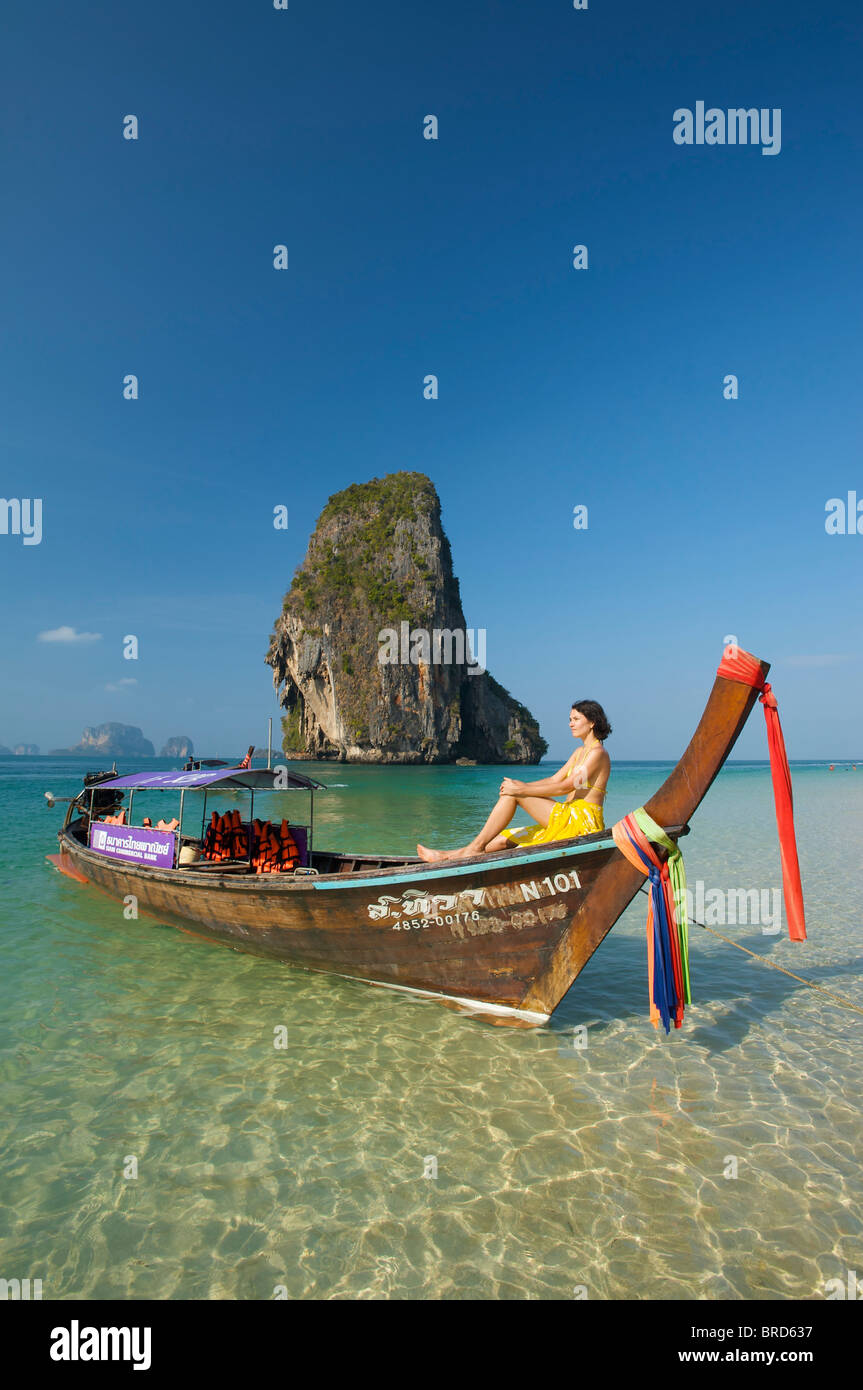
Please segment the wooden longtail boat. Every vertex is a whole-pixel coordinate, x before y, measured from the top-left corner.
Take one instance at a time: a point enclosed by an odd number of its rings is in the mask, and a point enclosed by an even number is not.
[[[409,857],[357,855],[314,849],[308,824],[307,864],[291,874],[255,874],[244,861],[228,864],[180,863],[179,845],[200,849],[201,839],[178,835],[175,859],[165,867],[123,861],[94,847],[103,827],[86,809],[89,787],[72,802],[59,835],[59,855],[48,856],[58,869],[121,900],[133,893],[140,912],[214,940],[306,968],[433,997],[447,1005],[497,1023],[529,1027],[544,1024],[645,880],[616,847],[610,829],[569,840],[430,865]],[[697,728],[679,763],[644,807],[673,840],[687,833],[689,821],[731,751],[760,693],[756,688],[718,675]],[[98,793],[147,787],[314,791],[321,786],[294,772],[277,784],[278,771],[224,769],[220,771],[111,778],[99,782]],[[760,662],[762,678],[770,665]]]

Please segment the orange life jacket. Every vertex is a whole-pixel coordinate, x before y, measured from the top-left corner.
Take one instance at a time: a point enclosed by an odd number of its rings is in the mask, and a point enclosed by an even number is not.
[[[288,820],[283,819],[279,833],[280,843],[280,866],[286,871],[291,872],[300,865],[300,853],[296,842],[289,828]]]

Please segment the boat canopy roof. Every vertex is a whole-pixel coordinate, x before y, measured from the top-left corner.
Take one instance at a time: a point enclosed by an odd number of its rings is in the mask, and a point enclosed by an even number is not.
[[[193,771],[162,771],[150,773],[138,773],[106,779],[98,784],[98,790],[117,788],[122,789],[182,790],[221,788],[227,790],[249,790],[268,791],[301,790],[312,791],[326,789],[326,786],[298,773],[284,769],[251,769],[225,767]]]

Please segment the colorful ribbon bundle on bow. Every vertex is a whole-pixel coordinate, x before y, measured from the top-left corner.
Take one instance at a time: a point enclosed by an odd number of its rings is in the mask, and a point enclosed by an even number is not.
[[[793,800],[789,765],[778,713],[777,703],[770,684],[765,681],[757,658],[734,645],[725,648],[717,676],[743,683],[761,691],[760,700],[764,706],[782,866],[783,894],[789,929],[791,940],[806,940],[804,908],[793,816]]]
[[[682,1025],[685,1004],[691,1003],[688,955],[688,924],[686,904],[686,878],[682,854],[677,846],[642,807],[613,825],[612,833],[615,843],[627,860],[647,875],[650,883],[647,929],[648,980],[651,1021],[656,1028],[661,1020],[668,1034],[672,1018],[677,1029]],[[668,859],[661,861],[651,841],[665,849]]]

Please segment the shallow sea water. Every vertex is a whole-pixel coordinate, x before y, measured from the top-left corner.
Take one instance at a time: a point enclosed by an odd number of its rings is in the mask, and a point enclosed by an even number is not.
[[[863,1184],[860,1177],[861,1017],[694,927],[691,946],[694,1003],[680,1032],[655,1033],[647,1018],[643,896],[624,915],[542,1031],[491,1028],[419,999],[242,955],[147,920],[125,921],[120,905],[59,875],[46,862],[62,812],[45,810],[43,790],[66,796],[80,787],[81,761],[19,758],[0,762],[0,803],[7,832],[0,875],[3,965],[0,987],[0,1275],[41,1280],[47,1298],[268,1299],[283,1285],[290,1298],[569,1299],[581,1285],[591,1299],[820,1299],[826,1281],[863,1268]],[[862,1006],[863,774],[801,764],[794,769],[796,812],[810,939],[801,945],[738,922],[719,931]],[[332,789],[317,799],[318,844],[394,852],[457,841],[476,826],[503,776],[500,768],[365,768],[328,765],[317,770]],[[737,764],[722,772],[683,842],[690,884],[761,889],[781,882],[767,766]],[[643,803],[665,774],[663,765],[616,765],[607,820]],[[273,1047],[278,1027],[287,1027],[287,1048]],[[138,1178],[123,1176],[134,1156]]]

